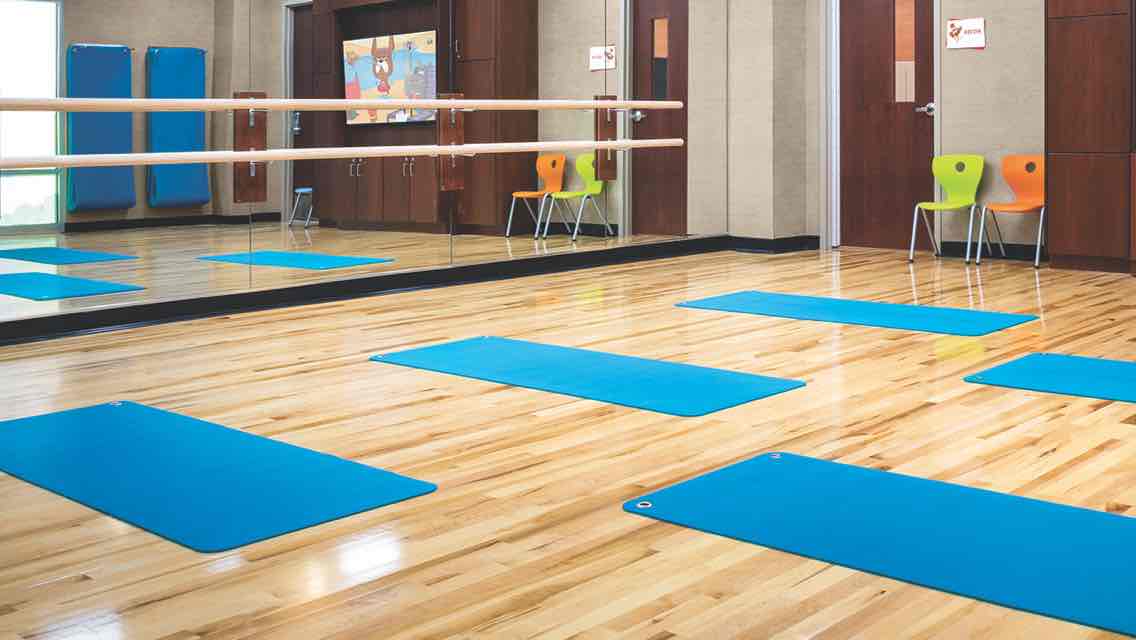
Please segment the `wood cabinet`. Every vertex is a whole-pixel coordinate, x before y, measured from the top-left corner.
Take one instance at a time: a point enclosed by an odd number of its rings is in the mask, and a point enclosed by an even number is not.
[[[419,225],[426,225],[428,230],[439,231],[438,210],[437,168],[435,159],[425,157],[408,157],[404,158],[358,158],[349,160],[333,161],[332,194],[331,200],[332,215],[341,228],[355,229],[414,228]]]
[[[539,99],[538,81],[539,59],[537,40],[538,26],[538,5],[530,0],[454,0],[456,51],[461,50],[454,68],[455,90],[472,99]],[[459,232],[501,233],[504,229],[512,191],[536,189],[535,154],[503,154],[473,158],[469,163],[465,189],[458,199],[456,219]],[[467,114],[465,122],[466,141],[470,144],[538,140],[538,114],[534,112],[479,112]],[[516,230],[521,233],[532,221],[526,216],[515,217]]]
[[[1136,149],[1133,99],[1135,67],[1133,57],[1133,0],[1048,0],[1046,27],[1046,138],[1049,253],[1053,267],[1116,271],[1128,271],[1135,251],[1133,204],[1134,173],[1133,154]]]

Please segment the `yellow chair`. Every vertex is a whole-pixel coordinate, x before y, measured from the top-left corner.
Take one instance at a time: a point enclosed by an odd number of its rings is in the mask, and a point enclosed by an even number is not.
[[[519,200],[524,203],[534,221],[536,228],[534,238],[539,236],[540,230],[540,224],[545,204],[551,198],[552,194],[562,190],[566,161],[566,156],[562,154],[546,154],[538,157],[536,163],[537,173],[543,185],[542,190],[532,191],[517,191],[512,194],[512,202],[510,207],[506,231],[506,237],[510,236],[516,204]],[[538,211],[534,213],[529,202],[532,198],[540,201]]]
[[[574,243],[579,233],[583,212],[589,201],[603,220],[607,235],[614,235],[606,215],[597,203],[597,196],[602,194],[605,182],[596,178],[594,152],[579,155],[575,164],[577,172],[584,182],[584,189],[579,191],[560,191],[551,195],[553,204],[549,209],[549,214],[545,224],[544,236],[547,237],[552,215],[552,210],[562,203],[571,215],[571,210],[567,204],[568,200],[581,199],[576,215],[575,227],[571,237]]]
[[[914,262],[916,238],[919,217],[921,213],[936,256],[941,256],[941,251],[926,212],[966,211],[969,207],[969,219],[966,258],[966,263],[970,262],[975,209],[977,208],[977,192],[982,179],[984,167],[984,157],[977,155],[944,155],[933,159],[932,171],[935,178],[945,191],[946,197],[943,202],[920,202],[915,207],[912,226],[909,262]]]

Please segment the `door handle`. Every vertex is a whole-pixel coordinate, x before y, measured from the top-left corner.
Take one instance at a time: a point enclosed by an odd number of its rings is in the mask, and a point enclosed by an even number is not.
[[[461,46],[461,41],[456,39],[454,41],[454,54],[457,59],[462,59]]]
[[[297,111],[293,112],[292,119],[292,133],[295,137],[301,135],[303,131],[301,121],[301,112]]]
[[[645,113],[641,110],[635,109],[637,110],[632,110],[629,114],[629,119],[635,123],[639,123],[647,117]]]
[[[413,178],[414,176],[414,171],[415,161],[412,157],[409,162],[409,176]]]
[[[924,106],[915,108],[914,111],[918,113],[923,113],[929,116],[933,116],[936,112],[936,106],[935,102],[929,102]]]

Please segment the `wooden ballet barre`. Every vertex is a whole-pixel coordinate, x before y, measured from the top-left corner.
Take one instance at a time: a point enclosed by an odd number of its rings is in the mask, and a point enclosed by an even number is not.
[[[516,153],[646,149],[684,146],[684,140],[676,138],[635,140],[520,142],[453,145],[426,145],[316,148],[305,149],[292,148],[258,151],[225,151],[107,154],[91,154],[0,158],[0,170],[164,165],[175,164],[267,163],[275,161],[394,157],[442,157]]]
[[[349,111],[413,109],[418,110],[451,109],[473,111],[625,110],[674,110],[683,108],[683,102],[642,100],[612,101],[551,99],[547,100],[436,99],[181,99],[81,98],[0,98],[0,111],[79,112],[188,112],[249,110],[272,111]]]

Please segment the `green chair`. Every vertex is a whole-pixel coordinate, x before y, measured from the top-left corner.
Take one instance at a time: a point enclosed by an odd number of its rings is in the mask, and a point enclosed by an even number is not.
[[[914,262],[918,222],[921,213],[936,256],[941,256],[941,248],[935,237],[927,212],[940,212],[969,210],[969,220],[966,253],[966,263],[970,261],[975,212],[977,205],[977,193],[982,179],[984,168],[984,157],[977,155],[946,155],[934,158],[932,165],[933,175],[946,194],[943,202],[922,202],[917,204],[914,209],[909,258],[909,262]]]
[[[584,189],[579,191],[562,191],[551,194],[553,203],[550,209],[548,217],[545,223],[544,237],[547,237],[553,209],[559,210],[560,206],[566,207],[570,216],[571,210],[566,201],[579,199],[580,203],[577,212],[574,230],[571,241],[575,242],[578,236],[583,213],[587,203],[591,202],[596,211],[603,220],[607,235],[614,235],[606,215],[598,205],[597,198],[603,191],[605,182],[597,179],[594,165],[595,159],[594,152],[579,155],[575,164],[577,173],[584,182]]]

